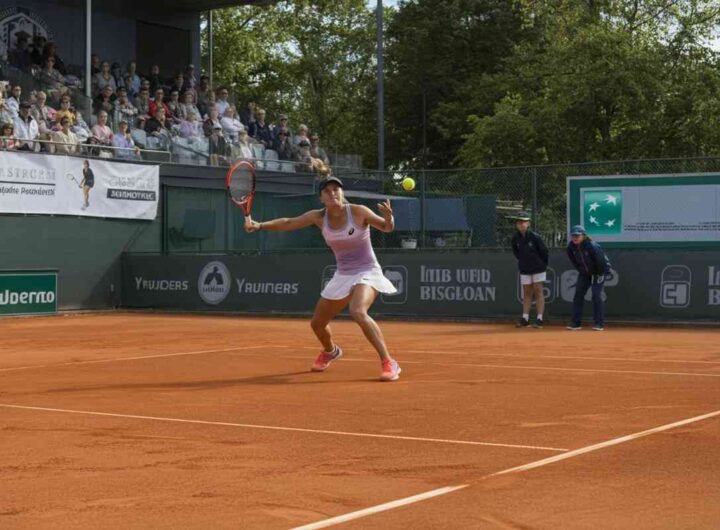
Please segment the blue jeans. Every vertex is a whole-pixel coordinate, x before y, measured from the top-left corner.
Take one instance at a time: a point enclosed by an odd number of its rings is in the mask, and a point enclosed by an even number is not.
[[[604,326],[604,305],[602,299],[602,293],[604,286],[605,276],[591,276],[581,273],[578,275],[575,293],[573,301],[573,312],[572,323],[577,326],[581,325],[584,301],[584,297],[590,287],[592,290],[592,298],[594,314],[594,323],[600,326]]]

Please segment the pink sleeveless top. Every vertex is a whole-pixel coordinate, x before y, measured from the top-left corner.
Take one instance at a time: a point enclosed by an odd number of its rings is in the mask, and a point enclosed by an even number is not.
[[[346,206],[347,223],[342,229],[331,229],[328,222],[327,209],[324,214],[322,232],[326,243],[332,250],[336,258],[338,274],[355,274],[368,271],[380,267],[372,247],[370,236],[370,226],[358,227],[354,222],[350,204]]]

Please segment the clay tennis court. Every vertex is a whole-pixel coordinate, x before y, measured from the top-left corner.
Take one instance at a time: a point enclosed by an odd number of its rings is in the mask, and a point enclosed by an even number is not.
[[[272,529],[340,527],[353,528],[717,528],[720,517],[720,331],[713,329],[611,328],[604,333],[570,333],[559,327],[518,331],[507,325],[383,322],[383,331],[404,372],[397,383],[379,383],[379,363],[354,322],[340,321],[333,326],[346,357],[324,374],[308,371],[318,349],[306,320],[213,316],[171,316],[144,314],[108,314],[2,320],[0,352],[0,527],[17,529],[60,528],[249,528]]]

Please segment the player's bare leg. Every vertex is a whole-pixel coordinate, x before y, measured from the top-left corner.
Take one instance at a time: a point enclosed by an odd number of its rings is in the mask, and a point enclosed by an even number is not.
[[[382,332],[376,322],[369,316],[368,311],[377,296],[377,292],[373,287],[363,284],[358,284],[353,289],[351,296],[349,311],[352,318],[361,328],[365,336],[379,354],[381,360],[386,360],[391,358],[386,346]]]
[[[340,300],[330,300],[321,297],[316,306],[311,322],[311,328],[322,345],[326,352],[332,352],[335,347],[329,322],[341,311],[345,308],[350,300],[350,297]]]

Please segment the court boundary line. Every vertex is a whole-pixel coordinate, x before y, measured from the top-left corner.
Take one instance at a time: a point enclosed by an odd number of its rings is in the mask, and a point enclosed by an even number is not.
[[[475,481],[465,484],[440,488],[402,499],[385,503],[305,525],[292,528],[291,530],[317,530],[337,525],[347,521],[353,520],[443,495],[466,488],[472,484],[495,477],[513,473],[519,473],[537,468],[609,447],[617,445],[693,423],[720,416],[720,409],[712,412],[652,428],[635,433],[576,449],[562,454],[506,469],[481,477]]]
[[[468,353],[437,350],[403,350],[409,353],[419,353],[453,355],[472,355],[490,357],[500,357],[530,359],[549,359],[582,360],[614,361],[627,362],[645,362],[691,364],[701,364],[720,365],[720,361],[687,360],[669,359],[638,359],[610,357],[574,356],[548,355],[533,355],[511,354],[492,353],[476,352]]]
[[[458,445],[481,446],[544,451],[557,452],[566,452],[570,449],[541,446],[474,441],[470,440],[455,440],[435,438],[391,435],[376,433],[361,433],[355,432],[276,426],[190,419],[151,416],[104,412],[31,406],[0,403],[0,408],[62,413],[127,419],[146,420],[173,423],[182,423],[251,429],[331,435],[409,441]]]
[[[220,349],[200,350],[188,352],[180,352],[129,357],[117,358],[76,361],[72,361],[61,363],[53,363],[41,365],[30,365],[18,367],[14,367],[0,368],[0,372],[7,372],[56,367],[80,365],[106,363],[169,357],[199,355],[213,353],[225,353],[233,351],[250,350],[254,349],[267,348],[269,345],[256,345],[254,346],[242,346],[230,348]],[[289,346],[274,346],[277,347],[289,348]]]
[[[423,361],[403,360],[400,364],[411,364],[445,366],[457,366],[504,369],[590,373],[628,374],[643,375],[653,375],[720,378],[720,374],[712,374],[693,372],[676,372],[629,370],[620,370],[593,368],[575,368],[536,366],[518,365],[509,365],[474,363],[460,363],[456,362],[442,363],[431,361]],[[214,353],[226,353],[236,351],[242,351],[258,349],[298,349],[292,346],[264,344],[265,345],[243,346],[221,349],[214,349],[140,356],[55,363],[17,367],[0,368],[0,374],[4,373],[46,368],[119,362],[160,358],[209,354]],[[344,358],[342,362],[376,362],[375,360],[363,359]],[[274,358],[295,359],[306,359],[306,357],[279,355]],[[421,353],[416,350],[407,350],[411,352]],[[449,352],[435,351],[435,353],[447,353]],[[515,356],[503,356],[509,358]],[[305,349],[310,347],[299,347]]]

